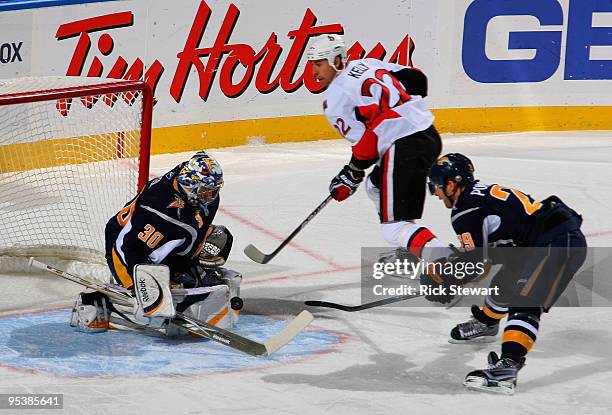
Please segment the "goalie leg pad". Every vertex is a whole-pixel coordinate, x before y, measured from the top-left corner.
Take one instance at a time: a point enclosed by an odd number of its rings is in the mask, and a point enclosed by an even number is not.
[[[232,305],[232,299],[239,298],[240,292],[240,284],[242,280],[242,275],[235,271],[220,267],[215,269],[219,278],[224,284],[209,287],[205,287],[190,289],[177,289],[173,290],[177,310],[189,316],[209,323],[221,328],[230,329],[235,326],[238,319],[240,310],[236,310]],[[178,336],[187,334],[185,330],[171,323],[167,327],[166,335],[170,336]],[[242,301],[234,300],[234,305]]]
[[[134,273],[136,300],[134,304],[134,318],[139,323],[154,328],[160,328],[170,318],[174,317],[176,312],[172,298],[170,287],[170,272],[168,267],[163,265],[138,265],[134,267]]]
[[[95,333],[107,331],[110,327],[109,323],[111,306],[110,303],[105,295],[97,292],[91,293],[82,292],[77,299],[71,313],[70,326],[75,327],[77,331],[88,333]]]

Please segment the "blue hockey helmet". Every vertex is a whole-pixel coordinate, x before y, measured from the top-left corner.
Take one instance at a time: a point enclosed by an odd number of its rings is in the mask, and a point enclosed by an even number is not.
[[[199,206],[204,208],[216,199],[223,184],[223,173],[220,164],[212,157],[204,151],[200,151],[190,159],[184,163],[177,176],[177,183],[186,195],[189,204],[195,207]]]
[[[433,195],[436,188],[444,186],[447,180],[452,180],[461,185],[469,184],[475,180],[473,174],[475,170],[473,163],[467,156],[459,153],[449,153],[439,158],[431,168],[428,175],[429,179],[428,185],[430,193]]]

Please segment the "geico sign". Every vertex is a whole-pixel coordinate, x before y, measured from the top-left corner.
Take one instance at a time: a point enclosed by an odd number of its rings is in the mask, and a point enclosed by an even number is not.
[[[467,8],[464,21],[464,32],[462,48],[462,61],[465,72],[474,81],[485,83],[541,82],[549,78],[558,70],[561,59],[564,18],[564,11],[557,0],[474,0]],[[564,69],[564,80],[579,80],[612,79],[612,58],[605,60],[590,59],[591,48],[595,46],[612,46],[612,27],[597,27],[595,17],[612,12],[612,0],[568,0]],[[519,59],[493,59],[487,55],[488,37],[492,35],[491,30],[494,26],[491,21],[498,16],[509,18],[516,16],[533,16],[539,23],[539,30],[520,31],[516,28],[508,33],[507,52],[519,50],[536,52],[532,57]]]

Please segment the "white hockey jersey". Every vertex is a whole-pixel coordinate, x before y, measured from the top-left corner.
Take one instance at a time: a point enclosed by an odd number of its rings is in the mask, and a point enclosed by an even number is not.
[[[332,82],[325,93],[324,110],[327,119],[335,129],[352,144],[353,155],[360,160],[380,159],[396,140],[426,129],[433,124],[434,117],[421,96],[408,94],[403,86],[390,72],[405,69],[402,65],[388,63],[369,58],[349,62],[346,67]]]

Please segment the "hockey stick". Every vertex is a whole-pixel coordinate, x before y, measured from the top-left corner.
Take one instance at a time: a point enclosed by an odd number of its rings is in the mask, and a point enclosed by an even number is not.
[[[330,308],[341,310],[341,311],[354,312],[407,300],[423,296],[422,294],[417,294],[413,295],[395,296],[355,306],[349,306],[331,302],[314,300],[307,300],[304,304],[308,306]],[[473,280],[463,285],[464,287],[473,286],[487,278],[491,269],[491,264],[485,260],[485,271],[479,276]],[[446,308],[447,310],[453,307],[462,299],[463,295],[457,295]]]
[[[394,303],[407,300],[419,297],[422,295],[416,294],[414,295],[395,296],[384,299],[362,304],[354,306],[349,306],[331,302],[323,301],[311,300],[305,301],[305,305],[309,306],[331,308],[349,312],[354,312]]]
[[[253,245],[251,244],[245,247],[244,252],[249,258],[255,262],[262,264],[266,264],[278,254],[300,231],[334,198],[330,194],[290,235],[272,252],[269,254],[265,254]]]
[[[182,313],[177,313],[172,322],[186,329],[191,333],[197,336],[209,339],[253,356],[268,356],[275,352],[288,343],[313,321],[312,314],[304,310],[282,330],[274,336],[262,343],[254,341],[229,331],[220,328],[203,321],[195,319]],[[128,305],[133,304],[134,298],[119,287],[100,283],[55,268],[34,259],[30,258],[29,265],[102,293],[119,302]]]

